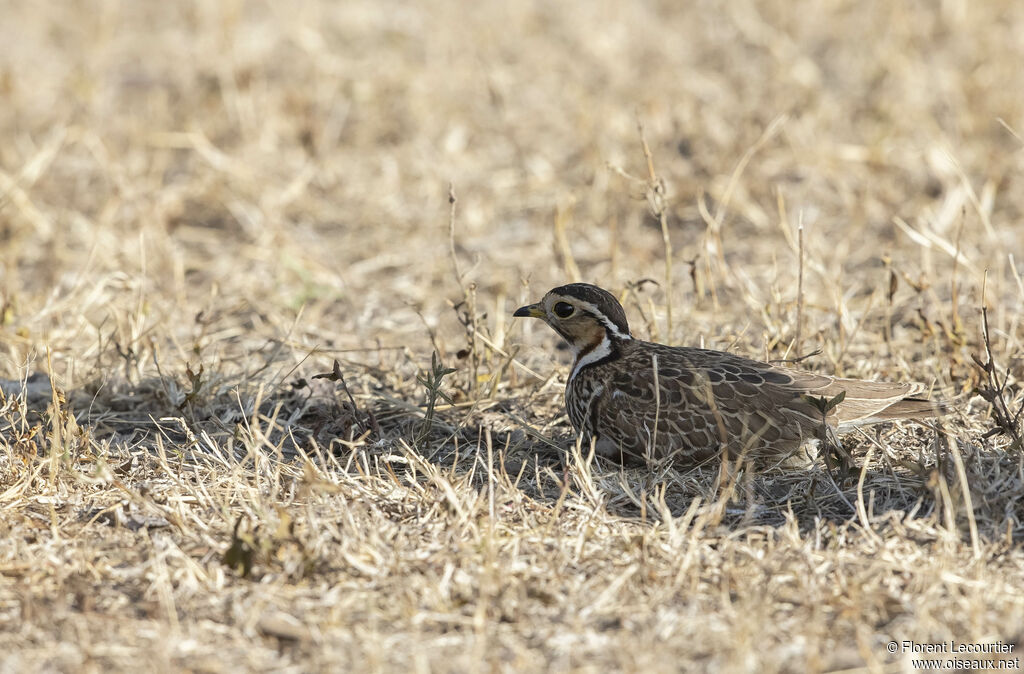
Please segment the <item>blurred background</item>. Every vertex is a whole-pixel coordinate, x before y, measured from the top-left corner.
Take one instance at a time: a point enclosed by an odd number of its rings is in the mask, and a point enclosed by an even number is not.
[[[1021,404],[1024,229],[1024,2],[1017,0],[822,0],[477,2],[154,0],[0,1],[0,522],[0,671],[136,671],[140,658],[164,671],[582,670],[834,671],[897,666],[885,643],[1022,642],[1024,502],[1017,423],[998,418],[973,390]],[[569,357],[545,325],[510,318],[515,308],[573,279],[598,283],[622,298],[636,336],[775,359],[814,353],[802,366],[849,376],[927,382],[954,405],[942,428],[910,423],[847,436],[854,465],[759,473],[620,468],[566,456],[572,439],[560,392]],[[994,367],[982,373],[982,305],[987,306]],[[434,351],[455,370],[440,383],[423,375]],[[338,362],[343,381],[315,379]]]
[[[624,294],[637,332],[663,341],[735,345],[752,354],[791,351],[797,292],[797,224],[805,226],[805,339],[834,344],[831,367],[859,367],[851,355],[877,353],[868,346],[890,329],[953,322],[949,301],[976,317],[984,272],[999,329],[1012,332],[1020,307],[1019,269],[1024,113],[1024,6],[1016,2],[566,2],[562,3],[228,2],[4,3],[0,39],[0,226],[5,369],[9,375],[50,348],[57,370],[70,378],[120,363],[129,349],[143,371],[153,350],[175,350],[184,360],[217,359],[225,369],[270,337],[308,348],[410,347],[418,358],[429,352],[433,330],[443,351],[456,351],[464,329],[451,305],[473,294],[483,330],[503,347],[511,309],[556,285],[579,277]],[[554,338],[530,325],[526,338],[545,345]],[[661,212],[672,251],[667,275]],[[450,224],[449,183],[458,199]],[[651,151],[648,167],[638,122]]]

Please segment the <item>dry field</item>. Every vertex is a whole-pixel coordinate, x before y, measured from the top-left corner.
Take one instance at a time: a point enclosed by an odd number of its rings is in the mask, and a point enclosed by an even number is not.
[[[1024,4],[1017,0],[681,2],[145,2],[0,2],[0,513],[0,671],[691,671],[914,671],[901,643],[1004,643],[1011,666],[1024,648],[1024,453],[1014,437],[1024,375]],[[777,360],[815,353],[800,365],[853,377],[925,381],[956,410],[944,420],[883,426],[844,437],[852,462],[797,469],[621,469],[576,451],[561,401],[569,356],[543,324],[511,319],[513,308],[575,278],[597,283],[622,296],[636,335]],[[986,306],[992,373],[973,360],[988,361],[981,307]]]

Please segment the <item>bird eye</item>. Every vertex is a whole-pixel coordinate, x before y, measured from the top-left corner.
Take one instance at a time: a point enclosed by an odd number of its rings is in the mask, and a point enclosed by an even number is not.
[[[560,318],[569,318],[574,312],[575,308],[571,304],[564,302],[557,302],[553,308],[554,313]]]

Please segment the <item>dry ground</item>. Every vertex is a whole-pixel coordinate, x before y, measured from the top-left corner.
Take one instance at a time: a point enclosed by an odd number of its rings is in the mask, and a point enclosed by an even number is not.
[[[988,305],[991,345],[1011,409],[1021,401],[1024,229],[1024,4],[1016,0],[683,2],[109,2],[0,3],[0,378],[6,379],[0,414],[0,671],[91,671],[526,670],[901,671],[913,668],[909,655],[888,653],[887,642],[1002,642],[1024,650],[1024,479],[1021,449],[1000,434],[971,353],[983,356],[981,305]],[[853,467],[759,472],[624,470],[577,455],[560,403],[568,356],[547,328],[510,319],[513,308],[576,276],[622,293],[637,335],[778,359],[821,350],[803,365],[852,376],[927,381],[957,408],[942,424],[902,424],[846,436]],[[432,351],[455,372],[428,386]],[[320,377],[337,358],[343,381]],[[801,315],[798,223],[804,239]]]

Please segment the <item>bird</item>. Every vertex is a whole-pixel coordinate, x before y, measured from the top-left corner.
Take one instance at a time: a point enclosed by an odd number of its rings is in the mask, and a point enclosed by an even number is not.
[[[885,382],[841,378],[763,362],[726,352],[693,347],[670,346],[633,338],[622,304],[609,292],[593,284],[573,283],[552,288],[539,302],[518,308],[512,316],[540,318],[567,342],[575,357],[565,388],[565,408],[578,438],[598,455],[626,465],[667,459],[678,465],[697,465],[725,457],[784,462],[798,454],[857,426],[902,419],[935,416],[947,412],[946,404],[919,397],[927,391],[924,384]]]

